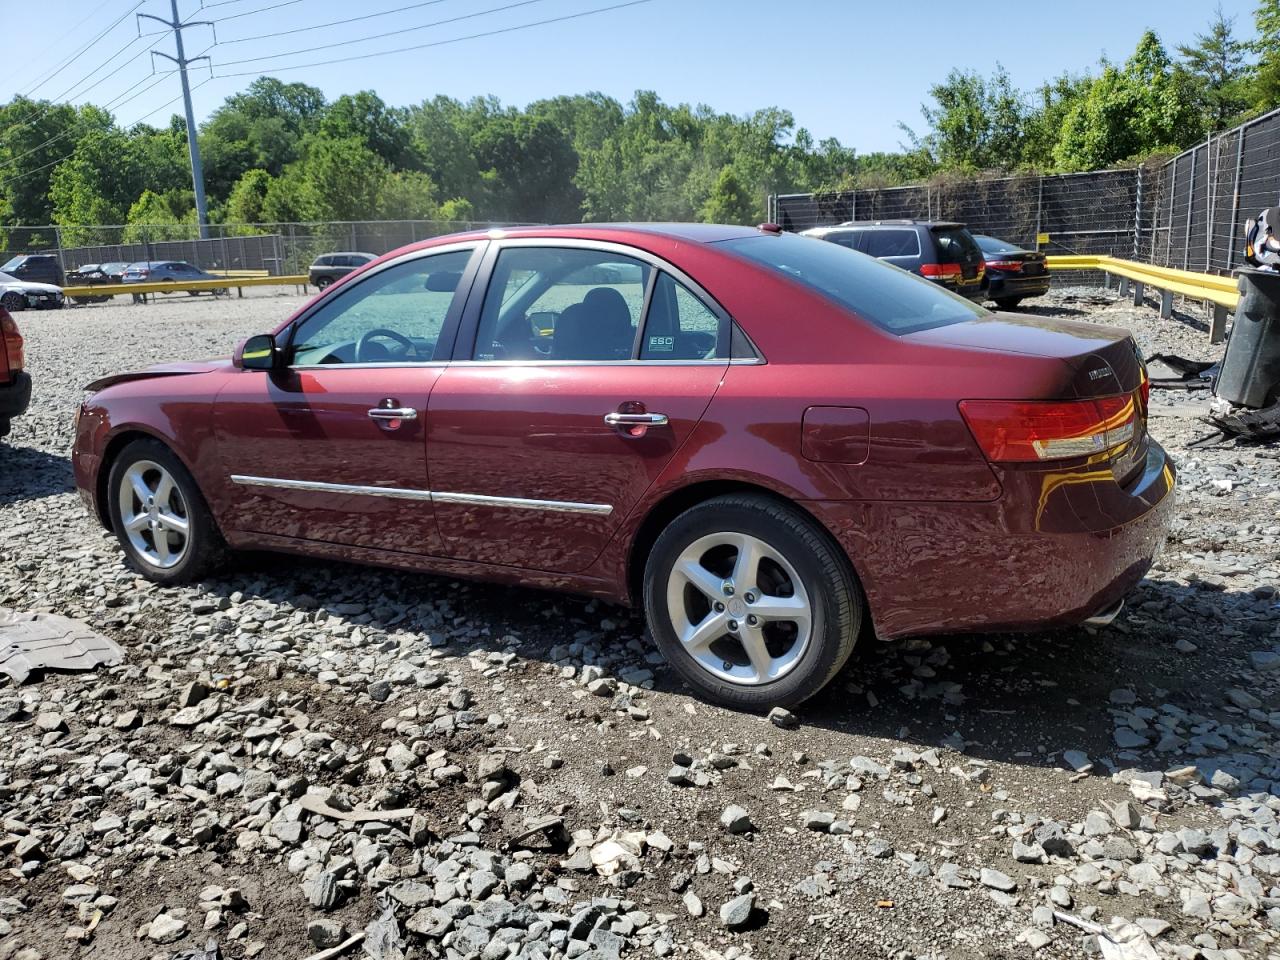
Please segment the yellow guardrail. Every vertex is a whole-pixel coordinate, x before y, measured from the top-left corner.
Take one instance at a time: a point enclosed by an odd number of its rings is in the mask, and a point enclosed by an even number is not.
[[[237,276],[214,280],[147,282],[64,287],[64,295],[71,297],[87,297],[114,296],[126,294],[167,293],[210,291],[257,286],[305,286],[309,281],[308,275],[292,275],[288,276]]]
[[[242,270],[209,270],[208,272],[216,276],[225,277],[266,277],[270,275],[268,270],[262,269],[244,269]]]
[[[1095,269],[1124,278],[1134,284],[1134,304],[1141,304],[1145,287],[1149,286],[1162,292],[1160,315],[1166,318],[1172,314],[1172,297],[1176,294],[1213,305],[1214,310],[1210,328],[1210,343],[1219,343],[1225,336],[1226,314],[1235,312],[1239,298],[1236,277],[1207,274],[1149,264],[1103,255],[1051,255],[1047,259],[1050,270],[1074,270]]]

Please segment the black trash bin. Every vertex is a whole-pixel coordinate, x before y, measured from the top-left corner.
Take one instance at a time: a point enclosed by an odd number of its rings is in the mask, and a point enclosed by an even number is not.
[[[1214,389],[1215,395],[1237,405],[1258,409],[1280,401],[1280,273],[1245,268],[1240,271],[1239,282],[1240,297],[1232,330]]]

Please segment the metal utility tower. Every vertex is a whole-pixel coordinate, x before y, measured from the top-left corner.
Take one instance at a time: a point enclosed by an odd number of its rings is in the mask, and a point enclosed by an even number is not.
[[[180,75],[184,103],[186,128],[200,239],[208,239],[208,221],[203,172],[187,71],[188,64],[209,59],[206,55],[187,59],[185,56],[182,29],[192,26],[213,26],[210,21],[181,21],[178,11],[177,0],[171,0],[172,21],[150,14],[137,14],[138,17],[155,20],[172,30],[175,38],[176,57],[157,51],[152,51],[152,56],[160,56],[176,64]]]

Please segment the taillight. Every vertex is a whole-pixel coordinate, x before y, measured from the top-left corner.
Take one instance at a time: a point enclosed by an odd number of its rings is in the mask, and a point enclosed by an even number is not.
[[[1106,452],[1133,439],[1135,426],[1135,395],[1127,395],[1072,401],[1006,401],[966,400],[959,404],[960,411],[975,439],[989,460],[996,462],[1039,462],[1088,456]]]
[[[950,263],[946,264],[922,264],[920,268],[920,274],[926,278],[937,279],[946,279],[950,278],[957,279],[962,277],[962,268],[960,264]]]
[[[1140,374],[1141,380],[1139,389],[1139,393],[1141,401],[1141,408],[1144,415],[1149,409],[1149,399],[1151,391],[1151,383],[1146,369],[1144,364],[1140,364]]]
[[[24,342],[16,323],[8,312],[0,307],[0,339],[11,370],[22,370],[24,366]]]
[[[987,261],[985,266],[989,269],[999,270],[1009,272],[1021,272],[1023,265],[1023,261],[1009,260],[999,260],[995,261]]]

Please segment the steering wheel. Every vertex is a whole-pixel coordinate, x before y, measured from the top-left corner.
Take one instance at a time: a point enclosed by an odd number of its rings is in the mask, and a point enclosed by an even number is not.
[[[356,344],[354,362],[374,362],[373,358],[364,356],[374,338],[381,337],[395,341],[404,347],[404,355],[408,356],[415,353],[415,345],[410,339],[399,333],[385,328],[374,328],[361,335]]]

